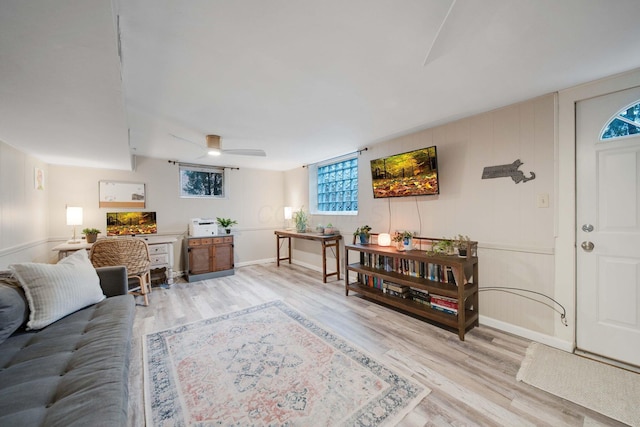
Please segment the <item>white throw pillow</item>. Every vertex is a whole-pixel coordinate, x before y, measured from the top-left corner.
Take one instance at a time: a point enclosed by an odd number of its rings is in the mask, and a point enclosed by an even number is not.
[[[87,255],[86,250],[79,250],[55,264],[31,263],[24,263],[14,264],[9,266],[19,281],[24,290],[29,304],[30,312],[27,329],[41,329],[61,318],[92,304],[102,301],[105,297],[100,286],[99,278]]]

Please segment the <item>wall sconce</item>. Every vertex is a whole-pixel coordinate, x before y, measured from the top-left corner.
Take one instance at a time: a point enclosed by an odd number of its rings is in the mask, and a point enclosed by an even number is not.
[[[66,211],[66,224],[73,226],[73,236],[72,240],[68,241],[68,243],[75,243],[73,244],[81,243],[81,239],[76,239],[76,225],[82,225],[83,219],[83,207],[73,207],[67,206]]]
[[[391,238],[390,234],[386,233],[382,233],[378,235],[378,245],[381,246],[390,246],[391,242]]]

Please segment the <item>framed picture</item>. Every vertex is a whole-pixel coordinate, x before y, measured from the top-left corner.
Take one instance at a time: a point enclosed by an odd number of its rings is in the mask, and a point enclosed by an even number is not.
[[[120,182],[114,181],[99,181],[99,208],[137,208],[144,209],[146,200],[145,189],[145,183]]]
[[[34,188],[37,190],[44,190],[45,188],[45,179],[44,170],[40,168],[36,167],[35,169],[34,167]]]

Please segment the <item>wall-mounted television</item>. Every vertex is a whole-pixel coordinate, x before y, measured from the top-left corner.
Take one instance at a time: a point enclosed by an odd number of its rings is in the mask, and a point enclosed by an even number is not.
[[[439,194],[439,187],[437,153],[436,146],[433,146],[370,161],[371,163],[372,182],[374,198],[404,197]]]
[[[107,236],[134,235],[153,234],[157,233],[156,212],[111,212],[106,214],[107,216]]]

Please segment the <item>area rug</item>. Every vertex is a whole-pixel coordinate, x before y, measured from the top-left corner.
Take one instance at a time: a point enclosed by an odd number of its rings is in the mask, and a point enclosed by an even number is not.
[[[538,388],[632,426],[640,426],[640,374],[635,373],[593,360],[559,350],[535,342],[530,345],[517,375],[517,379]]]
[[[368,426],[391,425],[397,422],[429,393],[429,389],[406,378],[383,365],[335,334],[320,327],[281,301],[275,301],[198,322],[146,335],[144,341],[145,389],[147,426],[347,426]]]

